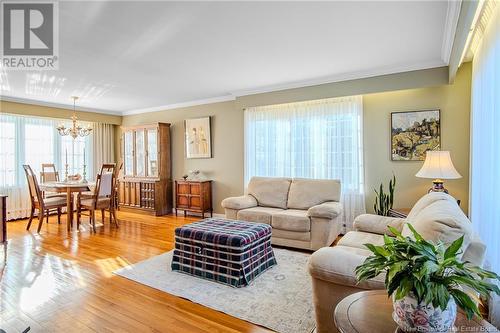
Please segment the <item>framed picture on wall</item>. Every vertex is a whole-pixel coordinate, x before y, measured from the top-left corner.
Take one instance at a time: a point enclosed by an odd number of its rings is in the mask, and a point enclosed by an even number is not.
[[[396,161],[421,161],[425,160],[426,151],[431,150],[441,150],[440,109],[429,110],[404,112],[395,112],[391,113],[391,160]]]
[[[211,135],[211,117],[205,117],[201,118],[185,119],[185,146],[186,158],[190,159],[199,158],[212,158]]]

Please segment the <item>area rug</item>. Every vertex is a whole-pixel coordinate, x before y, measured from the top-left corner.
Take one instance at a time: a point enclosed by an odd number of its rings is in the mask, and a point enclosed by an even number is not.
[[[171,271],[170,266],[173,251],[169,252],[123,268],[113,272],[118,275],[151,287],[189,300],[194,302],[278,332],[289,333],[311,333],[315,327],[311,280],[307,270],[307,261],[310,255],[289,250],[274,248],[275,254],[278,264],[263,273],[252,282],[249,286],[241,288],[234,288],[180,273]]]

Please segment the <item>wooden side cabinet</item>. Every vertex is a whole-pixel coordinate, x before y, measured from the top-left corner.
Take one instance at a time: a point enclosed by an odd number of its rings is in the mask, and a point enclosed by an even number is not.
[[[201,213],[203,218],[205,217],[205,213],[209,212],[211,217],[213,216],[212,197],[212,181],[208,180],[204,181],[177,180],[179,181],[175,181],[175,196],[176,200],[175,211],[176,217],[178,209],[184,210],[184,216],[186,216],[188,212]]]

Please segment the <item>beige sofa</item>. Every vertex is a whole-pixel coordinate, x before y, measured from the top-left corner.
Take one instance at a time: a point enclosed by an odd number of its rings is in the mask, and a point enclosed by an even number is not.
[[[402,232],[404,236],[410,236],[411,232],[406,224],[411,223],[414,227],[425,239],[434,241],[441,240],[447,244],[464,234],[463,255],[461,260],[467,260],[476,265],[482,266],[484,260],[485,246],[481,241],[478,236],[473,233],[471,223],[457,204],[454,198],[444,193],[430,193],[421,198],[414,206],[406,219],[394,218],[368,214],[364,214],[357,217],[354,222],[354,231],[349,232],[339,241],[337,246],[323,248],[315,252],[309,260],[309,271],[312,277],[313,285],[313,298],[315,309],[317,328],[317,333],[336,332],[333,317],[335,307],[340,300],[353,293],[367,289],[384,289],[384,276],[379,276],[371,280],[357,284],[354,270],[359,265],[371,254],[363,244],[370,243],[378,245],[383,244],[383,233],[391,235],[386,226],[392,226]]]
[[[222,203],[227,218],[268,224],[272,226],[272,244],[311,250],[316,250],[322,247],[331,245],[341,231],[341,225],[337,218],[342,212],[340,201],[341,186],[339,180],[296,179],[282,178],[252,177],[248,185],[248,194],[238,197],[225,198]]]

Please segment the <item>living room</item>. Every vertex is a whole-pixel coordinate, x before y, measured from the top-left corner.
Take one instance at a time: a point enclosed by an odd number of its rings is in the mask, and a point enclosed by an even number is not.
[[[127,1],[65,2],[2,2],[3,49],[0,76],[0,255],[0,329],[6,332],[49,331],[265,332],[405,332],[498,331],[500,324],[499,272],[498,173],[498,46],[500,42],[500,8],[497,1],[449,1],[213,2]]]

